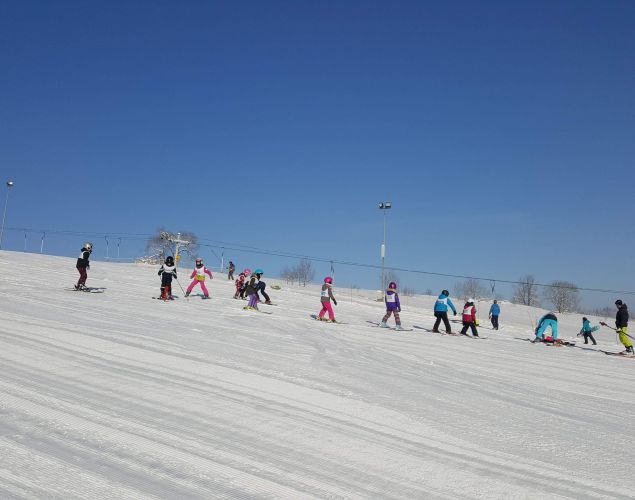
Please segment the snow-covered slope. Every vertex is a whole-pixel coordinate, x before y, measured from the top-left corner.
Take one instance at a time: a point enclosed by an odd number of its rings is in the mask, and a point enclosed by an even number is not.
[[[0,498],[175,498],[386,498],[395,499],[452,498],[632,498],[635,486],[633,433],[635,360],[606,356],[596,349],[620,350],[609,331],[600,332],[598,347],[553,348],[526,342],[539,311],[503,303],[500,332],[482,328],[486,340],[443,336],[420,329],[401,333],[379,329],[366,322],[381,319],[383,305],[372,301],[374,294],[339,289],[336,313],[344,325],[322,324],[308,318],[320,308],[317,288],[284,287],[270,294],[279,307],[261,307],[271,315],[242,311],[243,301],[232,300],[233,284],[220,276],[208,283],[213,299],[205,302],[196,297],[166,303],[150,299],[159,292],[156,267],[94,262],[87,284],[107,288],[101,295],[66,291],[77,279],[72,259],[0,251]],[[430,328],[432,298],[403,298],[403,325]],[[561,317],[562,336],[574,338],[581,325],[579,316]],[[181,270],[181,284],[186,285],[188,272]]]

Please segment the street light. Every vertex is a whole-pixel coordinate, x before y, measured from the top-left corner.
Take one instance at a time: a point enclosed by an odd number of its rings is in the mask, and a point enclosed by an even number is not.
[[[392,208],[391,202],[379,202],[378,208],[383,211],[384,217],[383,237],[383,241],[380,252],[381,256],[381,267],[382,265],[381,274],[381,282],[382,290],[385,290],[385,280],[384,276],[385,256],[386,232],[386,211]]]
[[[5,205],[3,214],[2,225],[0,231],[0,250],[2,247],[2,239],[3,235],[7,209],[9,194],[10,188],[14,186],[14,182],[12,181],[8,181],[6,182],[7,188],[7,192],[5,201]]]

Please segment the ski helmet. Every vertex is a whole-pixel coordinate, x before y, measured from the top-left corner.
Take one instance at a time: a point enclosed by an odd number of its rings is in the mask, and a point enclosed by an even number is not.
[[[254,271],[256,275],[257,274],[264,274],[264,271],[262,269],[258,268]]]
[[[203,261],[202,258],[197,258],[196,261],[196,266],[199,267],[203,265]]]
[[[388,288],[391,289],[397,289],[397,284],[394,282],[390,282]]]
[[[169,265],[170,266],[174,264],[174,258],[171,256],[167,256],[165,260],[165,264]]]
[[[84,248],[89,251],[92,251],[93,245],[91,242],[87,242],[84,244]]]
[[[325,277],[324,279],[324,283],[332,284],[333,280],[332,277]]]
[[[587,321],[589,320],[585,317],[583,317],[582,319],[583,321]]]
[[[470,298],[468,298],[467,303],[471,303],[474,304],[475,300],[476,299]]]
[[[449,291],[447,290],[442,290],[441,294],[442,293],[444,295],[449,296]]]
[[[246,276],[250,276],[251,274],[251,270],[248,268],[246,268],[243,272],[244,275]]]
[[[618,306],[622,306],[623,304],[622,300],[619,299],[615,301],[615,305]]]

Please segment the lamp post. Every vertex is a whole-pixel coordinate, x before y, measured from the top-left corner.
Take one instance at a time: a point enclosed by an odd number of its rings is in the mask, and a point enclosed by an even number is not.
[[[392,208],[391,202],[379,202],[378,208],[383,211],[384,216],[383,233],[383,240],[380,251],[381,257],[381,286],[382,291],[385,290],[385,255],[386,233],[386,211]]]
[[[2,247],[2,239],[4,230],[7,208],[10,188],[14,186],[14,182],[12,181],[7,181],[6,183],[7,187],[7,191],[6,195],[5,204],[3,215],[2,224],[0,231],[0,250]]]

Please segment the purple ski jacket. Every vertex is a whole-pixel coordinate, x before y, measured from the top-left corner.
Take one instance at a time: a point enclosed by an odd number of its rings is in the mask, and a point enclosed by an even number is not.
[[[392,311],[400,309],[400,303],[398,293],[394,290],[388,289],[385,294],[385,299],[386,307],[388,311]]]

